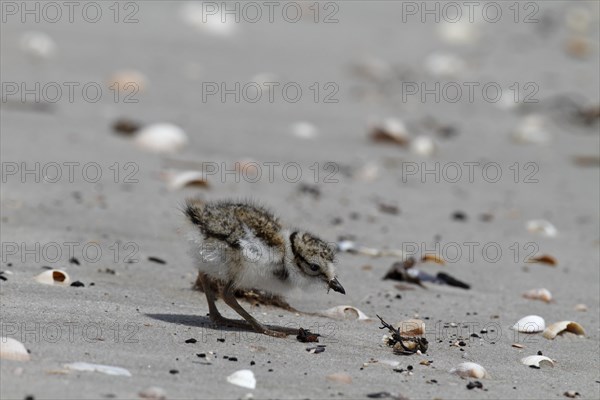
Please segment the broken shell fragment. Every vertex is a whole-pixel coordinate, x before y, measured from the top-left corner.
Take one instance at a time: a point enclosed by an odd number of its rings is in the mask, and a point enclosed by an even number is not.
[[[583,304],[578,304],[574,306],[575,311],[583,312],[586,312],[588,309],[587,305]]]
[[[103,373],[108,375],[119,376],[123,376],[132,377],[131,373],[126,369],[124,368],[106,365],[88,363],[86,362],[74,362],[76,363],[65,364],[64,368],[76,371],[95,372]]]
[[[525,117],[515,128],[512,134],[512,137],[515,142],[525,144],[543,144],[547,143],[552,139],[546,127],[546,123],[542,116],[536,114],[532,114]]]
[[[545,327],[545,322],[543,318],[539,316],[534,315],[530,315],[520,319],[518,322],[513,325],[512,329],[519,332],[528,333],[534,333],[544,331]]]
[[[369,320],[370,318],[360,310],[352,306],[346,305],[341,305],[326,310],[321,312],[322,315],[328,317],[336,319],[361,320]]]
[[[550,292],[550,291],[544,288],[541,288],[537,289],[532,289],[524,293],[523,292],[523,297],[528,299],[535,300],[540,300],[548,303],[552,300],[552,296]]]
[[[582,326],[576,322],[570,321],[561,321],[552,324],[545,329],[543,333],[544,337],[551,340],[555,338],[557,335],[561,335],[567,332],[569,332],[578,336],[585,336],[585,332]]]
[[[536,355],[532,355],[521,359],[521,363],[530,367],[539,368],[543,365],[547,365],[553,367],[554,367],[554,361],[549,358],[545,356]]]
[[[195,187],[201,187],[205,188],[209,186],[208,182],[204,173],[200,171],[182,171],[184,172],[173,173],[167,175],[168,185],[170,190],[179,190],[188,187],[194,186]]]
[[[156,123],[143,128],[135,135],[134,142],[141,148],[158,153],[173,153],[180,149],[187,144],[188,140],[187,136],[182,129],[175,125],[167,123]]]
[[[556,237],[558,233],[557,229],[549,221],[543,220],[531,220],[527,222],[527,231],[534,233],[539,233],[547,237]]]
[[[50,285],[59,285],[66,286],[70,284],[70,279],[69,275],[65,272],[61,270],[57,269],[52,269],[43,272],[35,277],[35,280],[40,283]]]
[[[108,80],[108,86],[111,90],[124,96],[134,96],[145,89],[147,80],[146,76],[140,72],[135,70],[122,70],[114,73]]]
[[[450,373],[455,374],[463,378],[475,378],[479,379],[484,378],[489,378],[489,374],[487,372],[484,367],[476,363],[470,362],[466,362],[460,364],[454,368],[450,370]]]
[[[536,256],[527,260],[526,262],[529,263],[539,263],[548,265],[555,266],[557,265],[557,261],[556,258],[552,257],[553,256],[543,254],[543,255]]]
[[[234,385],[242,387],[251,389],[255,389],[256,385],[256,380],[254,374],[251,370],[243,369],[245,370],[239,370],[230,375],[226,378],[228,382]]]
[[[148,387],[138,393],[138,396],[143,399],[158,400],[166,400],[167,396],[165,390],[159,387]]]
[[[328,375],[326,377],[327,380],[339,383],[348,384],[352,383],[352,377],[349,375],[345,373],[336,373]]]
[[[27,350],[23,344],[15,339],[7,337],[0,337],[0,359],[3,359],[19,361],[30,361],[30,356]]]
[[[383,142],[394,143],[401,146],[404,146],[408,144],[410,140],[410,136],[404,122],[398,119],[392,118],[388,118],[381,123],[374,126],[371,130],[371,140],[378,142]]]
[[[424,156],[428,156],[433,154],[436,150],[436,145],[433,139],[427,136],[418,136],[411,142],[410,147],[411,152],[418,155]]]

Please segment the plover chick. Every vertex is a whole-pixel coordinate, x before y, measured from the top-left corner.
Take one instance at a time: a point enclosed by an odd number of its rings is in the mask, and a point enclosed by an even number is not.
[[[195,201],[187,201],[183,211],[191,223],[192,229],[189,238],[192,245],[192,255],[199,270],[199,279],[206,296],[211,320],[218,325],[225,325],[244,328],[250,328],[260,333],[283,338],[289,334],[297,334],[298,330],[284,327],[265,327],[240,306],[234,295],[235,289],[262,290],[272,294],[283,295],[295,288],[303,289],[313,286],[319,286],[345,294],[345,290],[337,279],[334,269],[335,251],[333,247],[316,236],[305,231],[286,227],[270,212],[264,208],[250,203],[225,201],[204,203]],[[225,319],[216,308],[213,286],[222,287],[221,298],[246,321]],[[222,285],[210,285],[216,281]]]

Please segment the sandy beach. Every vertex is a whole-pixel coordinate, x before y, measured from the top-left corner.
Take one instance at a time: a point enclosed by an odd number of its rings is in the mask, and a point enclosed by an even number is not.
[[[224,398],[340,399],[351,398],[445,399],[547,399],[600,397],[600,249],[599,6],[591,1],[476,2],[453,9],[442,2],[260,2],[254,3],[222,2],[76,2],[72,10],[61,1],[55,5],[1,1],[1,188],[0,336],[22,342],[30,360],[0,359],[1,399]],[[211,325],[205,295],[192,288],[197,275],[182,230],[185,198],[211,199],[251,199],[272,209],[289,226],[304,228],[335,244],[345,240],[368,249],[401,250],[405,257],[340,251],[336,268],[347,295],[322,291],[290,293],[286,300],[302,313],[242,303],[259,321],[301,327],[321,335],[318,343],[300,343],[293,335],[284,340]],[[398,355],[381,340],[385,333],[376,315],[390,323],[422,319],[429,344],[425,354]],[[468,289],[432,282],[414,283],[383,278],[393,265],[411,256],[417,261],[413,269],[432,277],[441,272],[470,285]],[[570,320],[582,325],[586,335],[562,333],[550,341],[540,332],[528,334],[511,329],[523,316],[540,315],[547,325]],[[370,319],[333,319],[312,314],[343,305],[356,307]],[[464,362],[479,363],[487,372],[487,377],[461,377],[449,372]],[[73,362],[124,368],[129,376],[77,370]],[[65,271],[70,283],[42,284],[34,278],[50,269]],[[228,377],[240,370],[253,371],[255,389],[229,383]],[[536,369],[521,363],[522,358],[542,354],[555,362]],[[552,294],[549,302],[522,297],[526,291],[544,288]],[[151,128],[172,139],[140,138]],[[219,301],[221,311],[231,319],[237,315]],[[187,181],[178,174],[195,171]]]

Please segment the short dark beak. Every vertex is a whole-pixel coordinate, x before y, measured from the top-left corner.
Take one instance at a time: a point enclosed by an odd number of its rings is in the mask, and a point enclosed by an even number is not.
[[[329,281],[329,288],[335,290],[333,291],[338,292],[344,294],[345,294],[345,290],[336,277],[336,278],[333,279]]]

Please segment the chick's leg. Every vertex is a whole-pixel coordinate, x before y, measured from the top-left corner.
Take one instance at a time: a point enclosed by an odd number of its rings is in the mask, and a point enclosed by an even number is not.
[[[234,294],[234,289],[232,285],[228,283],[223,292],[223,300],[252,326],[256,332],[282,338],[287,336],[289,334],[298,334],[298,329],[274,326],[267,327],[263,325],[253,317],[244,309],[241,306],[237,301]]]

